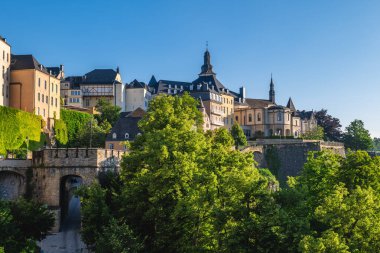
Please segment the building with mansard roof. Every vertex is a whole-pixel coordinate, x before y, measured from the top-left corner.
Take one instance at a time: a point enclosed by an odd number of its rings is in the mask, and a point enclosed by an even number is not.
[[[148,102],[150,101],[151,97],[151,93],[148,85],[143,82],[138,81],[135,79],[130,83],[126,85],[125,86],[125,112],[129,112],[133,111],[138,108],[141,108],[146,111],[148,107]]]
[[[202,111],[204,110],[209,120],[210,125],[209,129],[213,130],[222,127],[226,128],[230,130],[233,124],[234,107],[235,101],[242,101],[245,91],[242,87],[239,94],[231,91],[216,78],[216,74],[213,70],[213,66],[211,64],[211,57],[210,53],[207,49],[204,54],[203,64],[201,67],[201,71],[193,82],[187,82],[164,80],[157,81],[153,75],[148,85],[153,95],[162,94],[176,95],[185,92],[187,92],[196,99],[201,99],[203,103]]]

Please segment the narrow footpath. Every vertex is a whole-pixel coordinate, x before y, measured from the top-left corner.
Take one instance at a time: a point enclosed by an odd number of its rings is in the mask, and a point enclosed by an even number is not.
[[[73,196],[70,201],[68,214],[66,218],[63,222],[61,232],[48,236],[43,240],[39,244],[43,253],[74,253],[78,252],[89,253],[86,249],[86,245],[82,242],[79,231],[80,231],[80,202],[79,197]]]

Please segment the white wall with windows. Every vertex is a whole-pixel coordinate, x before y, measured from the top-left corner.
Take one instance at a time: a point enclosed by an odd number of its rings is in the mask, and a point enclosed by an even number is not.
[[[9,44],[0,37],[0,72],[1,70],[0,77],[0,106],[8,106],[9,104],[9,96],[10,96],[9,92],[10,86],[9,88],[10,78],[10,74],[11,52],[11,48]]]

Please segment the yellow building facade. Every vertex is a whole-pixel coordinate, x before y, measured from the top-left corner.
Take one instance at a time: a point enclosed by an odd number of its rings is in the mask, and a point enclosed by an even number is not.
[[[50,74],[45,67],[41,64],[31,55],[13,55],[12,58],[11,68],[10,99],[9,106],[26,111],[37,115],[41,115],[45,122],[48,129],[52,129],[54,125],[54,118],[60,119],[60,80],[53,75]]]

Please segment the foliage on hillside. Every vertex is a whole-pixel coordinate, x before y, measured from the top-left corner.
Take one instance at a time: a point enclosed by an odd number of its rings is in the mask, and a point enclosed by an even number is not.
[[[78,136],[79,131],[86,127],[87,122],[88,122],[93,118],[92,115],[85,113],[69,110],[65,109],[61,109],[61,120],[66,124],[67,130],[68,139],[67,146],[70,147],[75,147]]]
[[[42,119],[41,117],[30,113],[18,110],[13,108],[0,106],[0,154],[5,154],[10,151],[18,150],[21,146],[27,142],[27,140],[34,142],[40,142]]]
[[[203,119],[196,108],[196,101],[187,95],[180,97],[158,96],[151,102],[147,113],[140,123],[142,134],[131,145],[130,153],[123,159],[121,174],[108,177],[103,183],[82,188],[80,194],[83,200],[82,219],[82,233],[84,241],[96,252],[277,252],[380,252],[380,197],[380,158],[372,158],[365,152],[351,152],[344,158],[327,151],[310,153],[301,175],[288,180],[288,186],[280,189],[275,178],[269,170],[255,168],[252,154],[240,152],[234,149],[235,142],[231,134],[223,128],[203,133],[200,127]]]
[[[54,127],[55,137],[59,144],[66,144],[68,141],[68,132],[67,127],[64,121],[62,120],[55,119],[54,123]]]
[[[105,118],[102,123],[99,124],[97,119],[95,119],[92,115],[85,113],[64,109],[61,109],[61,118],[67,127],[68,136],[68,140],[66,144],[67,147],[97,147],[104,148],[105,139],[111,128],[111,126]]]
[[[54,224],[54,216],[48,211],[47,207],[40,204],[22,199],[18,199],[17,201],[0,201],[0,248],[4,248],[4,251],[8,253],[31,252],[38,252],[36,241],[43,239]]]

